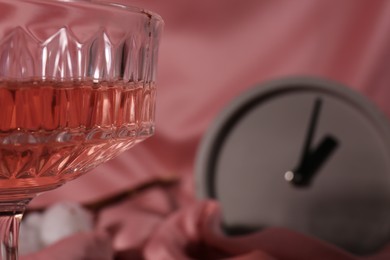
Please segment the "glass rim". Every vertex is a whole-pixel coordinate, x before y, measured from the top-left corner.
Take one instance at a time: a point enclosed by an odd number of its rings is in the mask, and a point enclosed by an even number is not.
[[[46,3],[59,3],[63,4],[68,3],[84,3],[89,4],[93,6],[107,6],[113,9],[117,9],[126,11],[130,13],[145,15],[146,16],[150,19],[155,20],[160,23],[165,24],[164,21],[160,15],[152,11],[142,8],[131,5],[113,1],[109,0],[27,0],[30,2],[41,3],[39,2]]]

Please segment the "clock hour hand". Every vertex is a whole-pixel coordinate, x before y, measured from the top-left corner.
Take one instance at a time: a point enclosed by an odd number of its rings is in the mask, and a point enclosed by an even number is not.
[[[317,124],[322,104],[322,100],[319,98],[315,101],[312,113],[307,134],[302,152],[301,159],[299,164],[293,171],[289,171],[285,173],[285,179],[293,184],[297,186],[308,186],[310,182],[319,169],[327,160],[337,147],[338,143],[337,139],[330,135],[325,136],[315,150],[310,148],[312,143],[313,138]]]
[[[309,151],[304,160],[299,164],[297,168],[292,171],[293,177],[291,180],[292,183],[297,186],[308,186],[313,178],[320,168],[328,159],[338,146],[338,141],[333,137],[329,135],[325,137],[314,151]]]

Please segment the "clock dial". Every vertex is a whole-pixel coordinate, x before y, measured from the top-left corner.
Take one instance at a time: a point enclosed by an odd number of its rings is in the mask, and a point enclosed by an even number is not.
[[[217,119],[206,135],[199,150],[196,168],[198,194],[202,197],[210,197],[219,200],[222,206],[224,226],[228,233],[246,230],[254,231],[268,226],[286,227],[330,242],[354,253],[363,254],[376,250],[388,242],[390,231],[390,132],[387,120],[366,98],[336,83],[315,79],[291,79],[276,81],[259,86],[233,101]]]

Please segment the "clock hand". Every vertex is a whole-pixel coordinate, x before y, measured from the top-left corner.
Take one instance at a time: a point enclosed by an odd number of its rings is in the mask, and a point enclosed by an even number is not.
[[[309,186],[310,182],[319,169],[328,159],[338,146],[338,141],[333,137],[329,135],[323,138],[321,142],[315,150],[310,152],[306,156],[304,161],[300,163],[298,167],[293,171],[293,177],[291,181],[294,185],[301,186]]]
[[[315,102],[312,113],[306,138],[299,165],[292,171],[288,171],[285,175],[285,179],[298,186],[308,186],[311,180],[315,174],[330,156],[338,146],[338,141],[332,136],[328,135],[324,137],[318,146],[315,150],[311,150],[310,148],[317,124],[319,115],[322,105],[322,101],[319,97]]]
[[[301,163],[305,161],[310,152],[310,148],[315,130],[317,125],[318,121],[319,114],[322,106],[322,99],[318,98],[315,101],[313,109],[311,116],[310,122],[304,146],[304,148],[302,151],[301,159]]]

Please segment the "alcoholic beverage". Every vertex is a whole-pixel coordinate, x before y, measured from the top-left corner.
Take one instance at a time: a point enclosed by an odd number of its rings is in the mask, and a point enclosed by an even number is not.
[[[126,83],[122,81],[108,82],[78,81],[31,81],[25,82],[5,81],[0,83],[0,193],[5,194],[17,194],[26,189],[32,193],[53,189],[67,181],[75,178],[128,149],[138,142],[152,135],[154,131],[154,123],[155,99],[156,93],[154,84],[145,84],[132,82]]]

